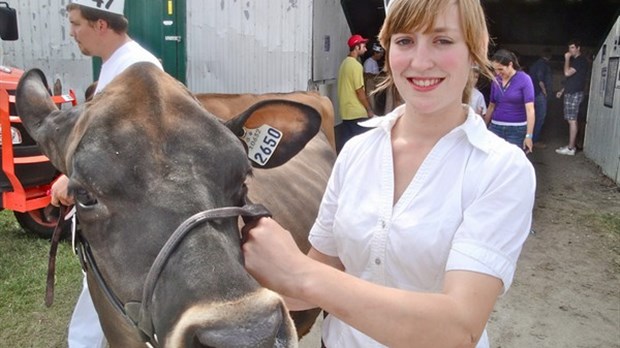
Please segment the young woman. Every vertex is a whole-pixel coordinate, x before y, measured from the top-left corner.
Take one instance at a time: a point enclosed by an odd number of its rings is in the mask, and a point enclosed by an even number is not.
[[[478,0],[392,0],[379,38],[387,54],[386,67],[388,75],[383,87],[396,86],[405,103],[386,116],[366,121],[375,128],[350,140],[339,155],[326,190],[317,219],[310,233],[311,249],[306,256],[298,250],[288,232],[271,219],[264,218],[244,229],[246,241],[243,246],[247,270],[263,285],[284,295],[291,310],[320,307],[329,313],[323,323],[322,337],[326,347],[489,347],[485,326],[497,298],[510,287],[522,246],[530,231],[535,185],[534,170],[523,152],[488,131],[484,122],[467,104],[471,90],[470,71],[473,65],[479,66],[485,74],[490,75],[487,58],[488,35],[483,11]]]
[[[535,122],[534,96],[534,88],[531,78],[521,70],[517,58],[511,51],[500,49],[491,58],[492,64],[497,76],[495,82],[491,84],[490,102],[485,119],[491,131],[507,141],[522,148],[528,153],[532,152],[533,144],[533,134]]]

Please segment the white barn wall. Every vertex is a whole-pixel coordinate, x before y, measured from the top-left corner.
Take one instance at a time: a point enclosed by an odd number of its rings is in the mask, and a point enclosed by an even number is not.
[[[609,66],[609,57],[620,57],[620,16],[612,28],[603,44],[606,48],[605,55],[600,49],[593,62],[589,98],[587,122],[584,149],[585,155],[601,167],[602,172],[613,180],[620,185],[620,72],[616,70],[609,87],[614,89],[613,107],[604,106],[604,97],[607,86],[607,78]]]
[[[32,68],[40,68],[46,75],[51,85],[59,78],[65,93],[71,88],[76,92],[78,98],[82,98],[84,91],[93,80],[91,59],[82,55],[73,39],[69,35],[69,24],[65,7],[69,0],[52,1],[32,0],[4,0],[9,2],[10,6],[16,9],[18,16],[19,39],[15,41],[1,41],[4,53],[4,65],[26,70]]]
[[[283,92],[314,89],[336,101],[335,85],[339,63],[349,53],[345,44],[350,34],[339,0],[283,0],[209,1],[187,0],[186,70],[188,87],[195,92],[248,93]],[[81,102],[86,87],[93,81],[92,58],[83,55],[74,41],[69,35],[69,23],[65,8],[69,0],[8,0],[10,6],[17,10],[20,35],[19,41],[4,41],[0,43],[4,53],[3,64],[23,69],[38,68],[42,69],[52,84],[58,78],[61,82],[65,93],[72,87]],[[324,40],[327,35],[330,41],[329,51],[325,51]]]
[[[286,92],[296,90],[306,90],[311,77],[312,33],[312,1],[285,0],[269,1],[261,0],[223,1],[187,1],[187,86],[194,92],[245,93]]]
[[[349,52],[347,45],[347,41],[351,34],[340,1],[336,0],[314,0],[313,15],[313,52],[312,56],[313,64],[313,81],[323,81],[336,80],[340,64]]]
[[[341,4],[339,0],[314,0],[313,27],[313,79],[318,87],[320,93],[329,97],[334,106],[335,120],[336,125],[341,123],[341,118],[339,114],[337,90],[337,80],[339,67],[343,59],[348,55],[349,51],[347,41],[351,34]]]

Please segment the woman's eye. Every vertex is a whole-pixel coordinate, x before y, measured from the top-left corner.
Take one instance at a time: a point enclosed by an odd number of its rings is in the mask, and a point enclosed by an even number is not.
[[[437,39],[436,42],[442,45],[445,45],[452,44],[452,41],[448,39]]]
[[[74,194],[76,202],[77,202],[82,206],[92,206],[96,204],[98,202],[96,198],[86,190],[82,188],[80,188],[75,190]]]
[[[399,45],[403,46],[404,45],[408,45],[412,43],[412,40],[407,38],[400,38],[395,41],[396,44]]]

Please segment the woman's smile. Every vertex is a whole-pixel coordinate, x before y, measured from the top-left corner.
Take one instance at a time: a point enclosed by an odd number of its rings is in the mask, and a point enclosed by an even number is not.
[[[415,78],[407,78],[407,79],[411,85],[413,85],[414,89],[421,91],[428,91],[436,88],[443,80],[443,78],[417,78],[413,77]]]

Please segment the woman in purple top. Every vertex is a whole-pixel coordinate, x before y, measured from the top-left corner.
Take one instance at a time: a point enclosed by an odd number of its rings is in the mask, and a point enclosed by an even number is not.
[[[490,59],[497,77],[495,83],[491,84],[490,102],[484,119],[489,124],[489,130],[509,142],[523,148],[528,153],[532,152],[533,144],[532,138],[535,120],[534,102],[535,98],[533,84],[530,77],[521,70],[515,54],[505,49],[499,49]]]

